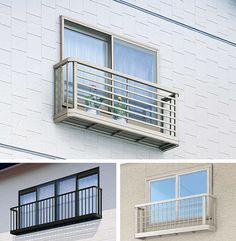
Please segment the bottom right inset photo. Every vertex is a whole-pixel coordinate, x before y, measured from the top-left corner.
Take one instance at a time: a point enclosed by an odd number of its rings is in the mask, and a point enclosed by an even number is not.
[[[220,241],[235,240],[236,234],[236,175],[236,164],[230,163],[162,163],[130,163],[121,165],[121,202],[120,206],[121,214],[121,240],[132,241],[140,239],[153,241],[155,240],[170,241],[177,241],[181,240],[186,241]]]

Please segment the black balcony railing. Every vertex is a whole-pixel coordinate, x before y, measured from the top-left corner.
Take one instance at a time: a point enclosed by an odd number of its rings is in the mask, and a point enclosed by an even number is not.
[[[14,207],[10,209],[10,232],[15,235],[27,233],[51,228],[90,220],[97,219],[102,217],[102,189],[95,186],[85,188],[77,191],[71,192],[64,194],[37,201],[22,205]]]

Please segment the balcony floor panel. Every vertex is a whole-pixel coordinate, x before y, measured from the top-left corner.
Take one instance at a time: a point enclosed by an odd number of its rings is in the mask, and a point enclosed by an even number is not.
[[[128,140],[134,142],[139,143],[153,147],[158,148],[163,151],[171,149],[178,146],[178,142],[176,137],[164,134],[149,128],[141,127],[132,123],[122,123],[111,118],[94,114],[89,114],[85,111],[76,109],[68,109],[63,111],[61,114],[54,116],[54,122],[62,122],[74,126],[95,131],[104,134]]]
[[[176,234],[188,232],[205,231],[215,231],[215,227],[210,225],[196,225],[198,226],[182,227],[169,229],[153,231],[148,232],[136,233],[135,236],[137,238],[143,239],[144,238],[159,236],[174,234]]]

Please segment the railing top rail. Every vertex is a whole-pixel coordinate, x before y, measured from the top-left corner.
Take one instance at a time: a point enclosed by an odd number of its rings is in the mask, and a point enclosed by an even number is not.
[[[137,82],[141,84],[147,85],[151,87],[154,87],[158,89],[163,91],[168,92],[175,95],[179,95],[179,93],[175,90],[172,89],[168,87],[162,87],[161,85],[149,82],[139,78],[126,74],[123,73],[109,68],[92,64],[85,61],[81,61],[80,59],[76,58],[67,58],[54,65],[54,69],[56,69],[62,66],[67,63],[71,62],[75,62],[82,65],[95,69],[112,74],[118,76],[122,78],[129,79],[129,80]]]
[[[200,195],[195,195],[184,197],[179,198],[171,199],[160,201],[153,202],[141,204],[135,205],[135,208],[139,208],[143,207],[148,206],[159,204],[172,202],[177,201],[185,200],[190,199],[204,197],[209,197],[215,199],[215,197],[213,195],[209,194],[198,194]]]
[[[86,190],[88,190],[94,188],[98,189],[99,190],[103,190],[99,187],[95,186],[89,186],[91,187],[84,188],[74,191],[73,191],[66,193],[58,195],[57,195],[47,198],[39,200],[25,204],[20,205],[13,207],[10,208],[11,211],[15,211],[14,209],[29,205],[36,204],[34,203],[39,203],[44,201],[57,198],[63,196],[69,195],[74,193],[79,192]]]

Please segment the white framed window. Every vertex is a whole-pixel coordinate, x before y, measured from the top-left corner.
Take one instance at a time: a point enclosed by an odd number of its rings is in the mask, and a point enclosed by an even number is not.
[[[61,17],[61,60],[70,57],[78,58],[83,61],[89,62],[98,66],[107,67],[132,76],[154,83],[159,83],[159,49],[127,39],[105,31],[103,30],[93,28],[93,27],[72,19],[62,16]]]
[[[158,206],[152,205],[150,211],[150,223],[162,222],[171,221],[188,218],[191,216],[191,218],[196,218],[201,217],[202,213],[203,203],[202,195],[212,195],[212,166],[206,166],[208,167],[194,169],[181,172],[168,176],[164,177],[148,179],[147,181],[148,191],[148,202],[153,203],[158,203]],[[208,208],[206,207],[206,212],[208,212]]]
[[[159,50],[128,40],[107,32],[98,30],[65,17],[61,17],[61,60],[69,57],[78,59],[84,62],[102,67],[107,67],[121,73],[141,79],[152,84],[159,83]],[[126,109],[132,113],[124,113],[129,117],[146,122],[151,122],[156,125],[155,119],[157,108],[155,107],[157,104],[156,97],[157,99],[156,88],[152,87],[147,84],[140,83],[120,77],[115,78],[119,80],[114,86],[114,90],[112,95],[108,92],[110,87],[105,87],[104,83],[112,85],[108,77],[112,77],[101,71],[97,70],[92,73],[98,76],[89,75],[90,67],[83,66],[80,72],[79,85],[76,93],[83,98],[88,98],[93,92],[101,97],[97,101],[101,102],[101,99],[111,98],[116,101],[120,99],[128,104]],[[73,94],[73,87],[72,68],[69,71],[69,88],[68,94],[71,101]],[[107,105],[111,105],[111,101],[107,101]],[[64,91],[66,94],[66,84]],[[127,90],[129,90],[129,94],[127,96]]]

